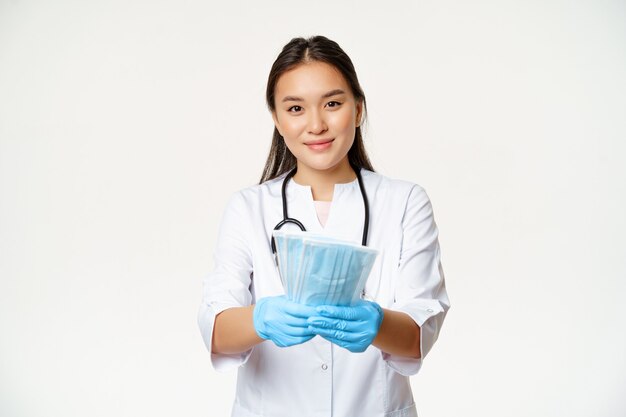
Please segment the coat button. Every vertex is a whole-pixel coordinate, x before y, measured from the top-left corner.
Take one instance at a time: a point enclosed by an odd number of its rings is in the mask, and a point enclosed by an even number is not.
[[[432,313],[433,311],[433,309],[429,309],[431,308],[427,309],[427,312]]]
[[[324,370],[327,370],[328,368],[327,364],[322,364],[321,368]]]

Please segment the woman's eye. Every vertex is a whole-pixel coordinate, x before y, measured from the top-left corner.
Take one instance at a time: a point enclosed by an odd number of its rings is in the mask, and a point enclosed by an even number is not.
[[[327,103],[331,108],[333,107],[337,107],[342,104],[341,103],[336,101],[332,101],[328,103]]]
[[[299,106],[293,106],[288,109],[288,112],[296,112],[300,110],[302,108]],[[295,110],[295,111],[292,110],[296,109]]]

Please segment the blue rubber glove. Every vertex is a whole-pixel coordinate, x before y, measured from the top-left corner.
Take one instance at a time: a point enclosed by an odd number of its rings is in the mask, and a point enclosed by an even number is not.
[[[314,333],[323,337],[331,342],[352,352],[364,352],[377,335],[383,319],[383,310],[377,303],[369,301],[360,300],[358,304],[354,306],[318,306],[316,308],[318,315],[308,318],[309,330]]]
[[[315,308],[290,301],[284,296],[278,296],[266,297],[258,300],[253,311],[253,322],[256,333],[263,339],[270,340],[279,347],[286,347],[304,343],[312,338],[316,335],[308,329],[308,325],[307,318],[316,314]]]

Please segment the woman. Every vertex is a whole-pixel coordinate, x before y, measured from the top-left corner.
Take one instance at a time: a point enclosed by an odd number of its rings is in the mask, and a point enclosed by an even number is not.
[[[198,322],[214,367],[219,371],[238,367],[237,391],[232,415],[249,417],[316,416],[366,417],[417,416],[408,377],[418,372],[424,358],[436,340],[449,306],[441,265],[437,231],[429,198],[421,187],[410,182],[390,179],[374,172],[364,148],[360,126],[366,112],[366,101],[351,61],[338,44],[322,36],[292,39],[277,57],[269,75],[266,99],[275,124],[273,141],[260,183],[233,194],[224,213],[215,252],[215,270],[205,278]],[[272,252],[271,238],[274,227],[284,218],[282,194],[283,182],[289,217],[300,220],[308,231],[367,244],[380,252],[365,287],[364,300],[352,307],[298,305],[286,299]]]

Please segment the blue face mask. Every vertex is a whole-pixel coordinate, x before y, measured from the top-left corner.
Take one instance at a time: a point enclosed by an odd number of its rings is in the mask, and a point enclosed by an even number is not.
[[[356,244],[306,232],[291,232],[275,231],[274,235],[276,242],[280,275],[287,295],[292,301],[313,306],[320,305],[353,305],[359,299],[377,255],[379,251]]]

